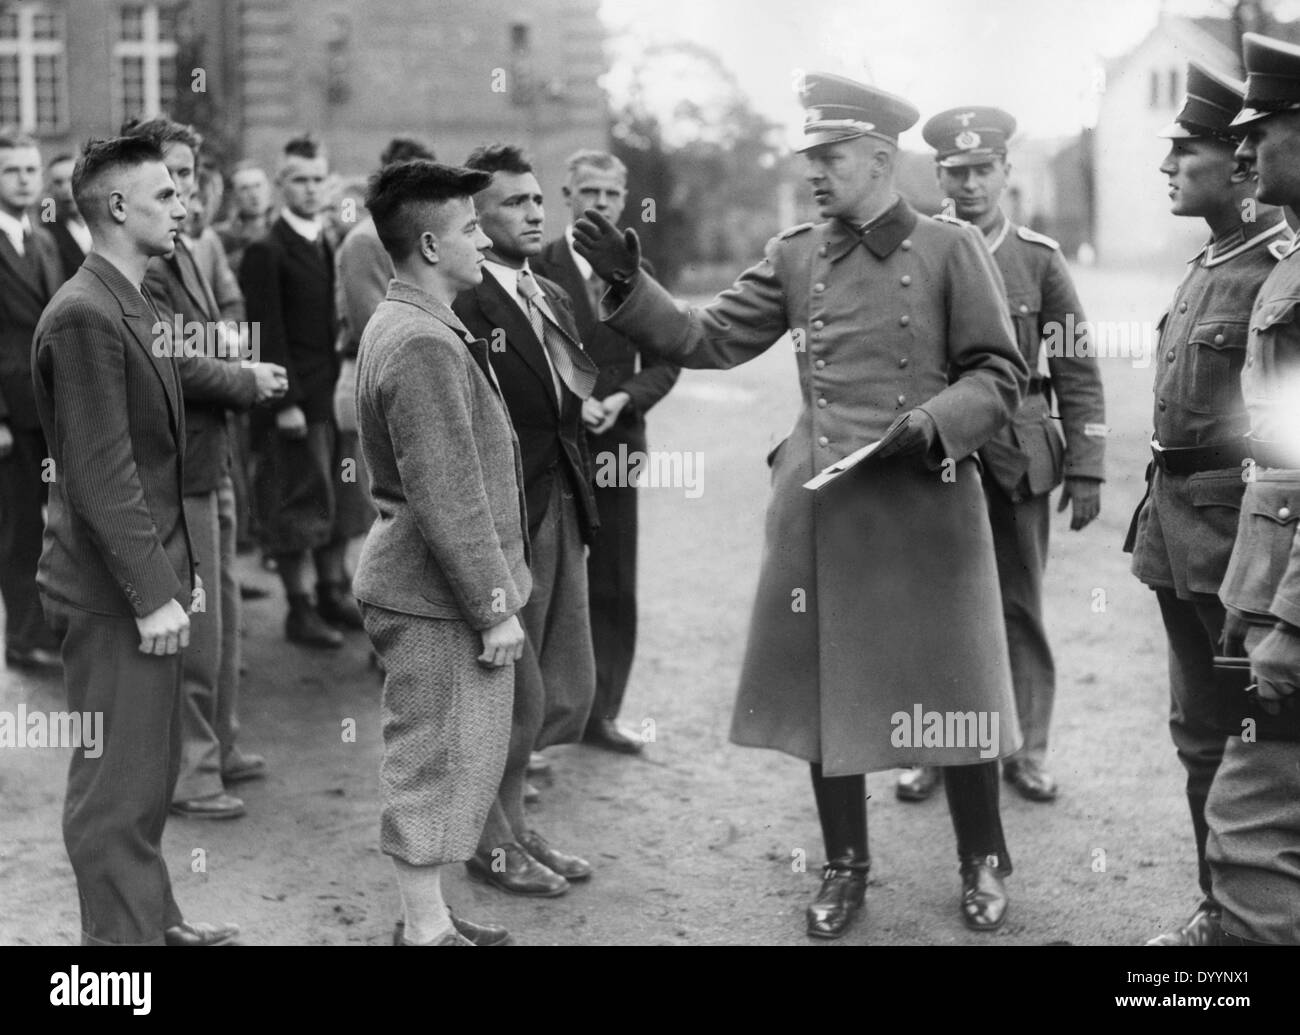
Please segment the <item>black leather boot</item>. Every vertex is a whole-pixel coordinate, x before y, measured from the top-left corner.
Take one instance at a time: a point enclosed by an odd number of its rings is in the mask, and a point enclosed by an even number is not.
[[[998,762],[991,762],[948,768],[945,773],[945,787],[957,841],[961,881],[961,909],[963,921],[969,929],[982,932],[995,931],[1003,925],[1008,905],[1008,898],[1003,879],[1013,871],[1000,817]]]
[[[331,582],[323,581],[317,583],[317,611],[321,618],[337,628],[360,630],[364,629],[363,618],[346,582]]]
[[[852,922],[863,903],[870,865],[867,846],[865,782],[864,776],[824,777],[819,764],[811,763],[814,792],[828,860],[824,868],[821,889],[806,911],[807,933],[812,937],[831,939],[840,937]]]
[[[1003,879],[1010,871],[1009,864],[1003,862],[996,853],[985,856],[966,856],[962,858],[960,871],[962,884],[961,907],[964,922],[969,929],[982,932],[990,932],[999,929],[1004,922],[1009,901]]]

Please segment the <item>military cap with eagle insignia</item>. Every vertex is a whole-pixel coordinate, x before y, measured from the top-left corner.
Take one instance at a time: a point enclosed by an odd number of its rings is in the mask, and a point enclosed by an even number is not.
[[[947,110],[936,115],[927,121],[922,131],[924,139],[936,152],[936,160],[941,167],[948,168],[984,164],[999,156],[1006,157],[1008,139],[1015,133],[1016,119],[1001,109],[985,106],[967,106]]]
[[[1243,127],[1279,112],[1300,108],[1300,47],[1254,33],[1244,33],[1242,47],[1247,76],[1243,106],[1231,124],[1235,127]]]
[[[807,73],[804,78],[800,98],[805,108],[804,143],[794,150],[802,153],[823,145],[868,136],[876,137],[897,145],[899,135],[915,124],[919,117],[919,110],[903,98],[841,76],[824,73]]]
[[[1246,84],[1192,60],[1188,65],[1186,98],[1183,106],[1174,121],[1157,135],[1166,139],[1213,138],[1236,143],[1245,131],[1233,128],[1234,120],[1241,108]]]

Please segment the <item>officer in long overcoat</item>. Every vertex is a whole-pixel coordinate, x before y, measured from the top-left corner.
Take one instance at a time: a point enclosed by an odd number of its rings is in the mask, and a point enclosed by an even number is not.
[[[731,733],[735,743],[777,749],[810,762],[828,859],[821,893],[808,911],[808,933],[827,938],[841,934],[861,903],[867,868],[864,773],[911,764],[958,766],[947,782],[963,876],[963,916],[975,930],[1000,926],[1007,902],[1001,880],[1011,869],[1000,822],[996,760],[1020,745],[989,523],[974,454],[1014,413],[1027,380],[995,271],[977,232],[959,222],[919,216],[892,188],[898,134],[916,122],[917,110],[901,98],[833,75],[808,75],[805,86],[807,175],[824,222],[793,227],[768,243],[765,258],[706,307],[677,304],[637,263],[635,233],[622,234],[593,211],[575,226],[575,244],[612,287],[604,300],[610,324],[643,345],[689,367],[727,368],[753,358],[790,332],[804,405],[791,435],[774,451],[764,554]],[[895,431],[873,457],[814,492],[804,484],[821,470],[885,435]]]

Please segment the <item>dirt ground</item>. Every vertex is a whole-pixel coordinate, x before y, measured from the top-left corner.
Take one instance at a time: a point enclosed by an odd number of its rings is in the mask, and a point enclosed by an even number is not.
[[[731,746],[726,736],[760,553],[767,480],[764,455],[790,426],[798,407],[792,355],[784,343],[745,367],[726,373],[688,373],[651,416],[652,447],[702,453],[704,493],[691,500],[680,487],[642,491],[641,638],[623,721],[655,736],[640,760],[575,746],[552,749],[553,777],[533,815],[536,827],[557,845],[591,859],[596,877],[560,899],[530,902],[470,883],[458,872],[446,887],[449,902],[466,917],[504,922],[520,944],[803,944],[803,909],[816,890],[822,848],[805,764],[776,753]],[[889,772],[869,777],[872,874],[865,915],[839,944],[1134,944],[1182,919],[1196,903],[1194,856],[1178,766],[1167,732],[1164,640],[1153,595],[1133,579],[1119,547],[1141,488],[1150,423],[1152,369],[1119,358],[1102,360],[1112,432],[1102,516],[1083,533],[1069,533],[1067,515],[1055,517],[1046,611],[1058,661],[1059,687],[1050,764],[1063,789],[1055,805],[1036,805],[1004,792],[1004,818],[1015,866],[1008,923],[997,935],[972,935],[960,923],[954,841],[942,793],[921,806],[896,802]],[[378,850],[379,685],[360,632],[338,653],[314,653],[285,643],[279,589],[246,609],[243,744],[269,758],[270,778],[240,787],[249,815],[231,823],[170,819],[164,844],[178,899],[190,918],[238,921],[248,944],[386,944],[400,907],[390,865]],[[70,944],[79,937],[75,888],[59,830],[68,751],[0,748],[0,944]],[[1158,273],[1079,271],[1079,290],[1092,319],[1155,321],[1181,270]],[[0,670],[0,709],[61,707],[61,683]],[[246,578],[274,589],[273,579],[245,557]],[[356,721],[355,743],[341,735],[348,719]]]

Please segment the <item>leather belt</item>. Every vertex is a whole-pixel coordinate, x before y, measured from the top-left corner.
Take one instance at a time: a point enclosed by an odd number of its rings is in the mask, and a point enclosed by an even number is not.
[[[1263,468],[1292,469],[1300,468],[1300,458],[1295,455],[1294,451],[1288,451],[1281,448],[1277,443],[1269,442],[1250,437],[1248,441],[1249,454],[1258,466]]]
[[[1243,461],[1252,455],[1247,439],[1243,438],[1222,443],[1193,447],[1163,447],[1153,439],[1151,443],[1151,451],[1155,464],[1167,474],[1181,476],[1207,471],[1239,467]]]

